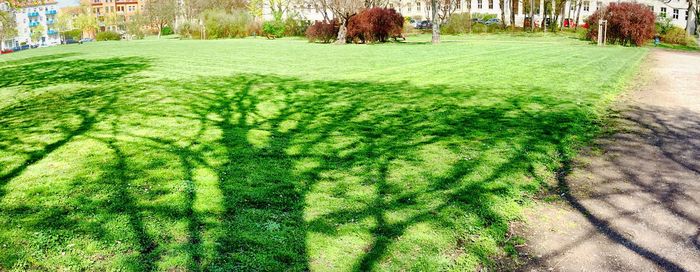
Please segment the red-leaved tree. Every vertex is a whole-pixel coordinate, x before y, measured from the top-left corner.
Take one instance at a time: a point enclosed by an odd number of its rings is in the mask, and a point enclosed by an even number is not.
[[[354,41],[358,41],[363,43],[368,42],[384,42],[391,38],[400,36],[403,29],[404,18],[397,12],[393,9],[387,8],[379,8],[377,7],[363,10],[355,16],[351,17],[348,23],[348,38]]]
[[[305,33],[306,36],[310,42],[314,42],[329,43],[337,38],[339,27],[337,20],[333,20],[329,21],[317,21],[312,25],[308,27]]]
[[[599,10],[589,17],[586,21],[589,26],[586,38],[596,41],[598,37],[598,25],[601,18],[608,22],[606,39],[611,43],[618,43],[624,45],[630,45],[641,46],[653,37],[655,30],[655,16],[649,8],[642,4],[627,2],[621,3],[610,3],[608,7]]]

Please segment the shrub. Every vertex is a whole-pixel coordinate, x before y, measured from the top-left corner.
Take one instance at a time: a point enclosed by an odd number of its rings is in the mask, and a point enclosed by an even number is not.
[[[608,25],[607,38],[610,43],[618,43],[624,45],[630,45],[641,46],[653,37],[655,29],[655,17],[653,13],[649,8],[642,4],[632,3],[610,3],[607,8],[598,10],[585,21],[589,26],[586,37],[592,41],[596,41],[598,36],[598,21],[602,18],[608,21]]]
[[[221,38],[232,38],[248,36],[253,19],[246,11],[233,11],[231,14],[221,10],[211,10],[203,13],[204,23],[207,37],[212,39]]]
[[[688,35],[684,29],[674,26],[664,32],[661,36],[661,40],[666,43],[672,44],[676,44],[686,46],[696,46],[697,44],[694,38]]]
[[[307,38],[311,42],[316,42],[329,43],[333,41],[337,38],[339,27],[338,22],[334,20],[329,22],[321,21],[317,21],[312,25],[308,28],[305,34]]]
[[[403,29],[404,17],[393,9],[381,8],[371,8],[362,11],[349,19],[348,23],[347,32],[348,39],[355,41],[359,41],[363,43],[368,42],[386,42],[389,38],[400,36]]]
[[[299,19],[294,16],[290,16],[284,21],[285,29],[284,35],[287,36],[304,36],[310,24],[311,23],[307,20]]]
[[[105,32],[101,32],[97,33],[96,38],[94,38],[98,41],[108,41],[121,40],[121,35],[118,33],[111,31],[103,31]]]
[[[262,29],[266,36],[274,38],[277,37],[283,37],[285,32],[285,25],[283,21],[279,20],[275,20],[271,21],[265,21],[262,26]]]
[[[656,33],[661,34],[666,34],[667,31],[674,27],[670,18],[664,17],[658,17],[655,24],[656,29]]]
[[[173,29],[169,26],[166,26],[161,29],[161,35],[170,35],[174,34],[174,33]]]
[[[185,21],[178,26],[177,31],[178,35],[182,38],[193,38],[193,33],[198,29],[197,25],[191,22],[187,21]]]
[[[471,22],[471,18],[470,14],[466,13],[453,13],[449,18],[447,22],[441,26],[441,32],[448,35],[463,34],[468,33]]]
[[[64,37],[67,39],[80,40],[82,37],[82,30],[78,29],[74,29],[72,30],[71,30],[63,32]]]

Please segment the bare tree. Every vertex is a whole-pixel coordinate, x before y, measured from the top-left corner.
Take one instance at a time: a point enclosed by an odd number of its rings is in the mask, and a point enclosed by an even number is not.
[[[576,8],[575,21],[574,30],[577,30],[579,24],[580,14],[582,6],[582,0],[577,0],[576,3],[577,7]]]
[[[356,14],[363,8],[365,7],[365,0],[317,0],[320,1],[328,1],[326,5],[333,15],[336,20],[337,18],[339,25],[339,30],[336,42],[336,44],[345,44],[347,39],[347,25],[350,18]]]
[[[178,11],[178,7],[175,0],[147,0],[145,6],[145,13],[150,23],[158,29],[158,38],[161,38],[161,33],[164,27],[171,24],[174,21]]]
[[[438,0],[431,0],[432,18],[431,16],[432,22],[432,38],[431,40],[433,44],[439,44],[440,42],[440,22],[438,19]]]

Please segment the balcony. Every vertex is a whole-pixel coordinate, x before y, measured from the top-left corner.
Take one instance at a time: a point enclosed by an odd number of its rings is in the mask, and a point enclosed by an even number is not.
[[[57,11],[55,10],[47,10],[46,13],[46,15],[56,15],[57,13]]]
[[[26,15],[29,17],[35,17],[39,16],[39,13],[37,12],[31,12]]]
[[[39,25],[40,23],[36,21],[32,21],[34,22],[29,22],[29,27],[35,27]]]
[[[50,35],[55,35],[59,33],[55,30],[51,29],[47,31],[47,34]]]

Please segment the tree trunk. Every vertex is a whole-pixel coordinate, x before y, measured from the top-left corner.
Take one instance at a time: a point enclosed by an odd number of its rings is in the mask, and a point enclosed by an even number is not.
[[[530,20],[529,25],[530,31],[533,31],[534,33],[534,25],[535,27],[534,18],[534,12],[535,2],[534,0],[530,0]]]
[[[471,6],[471,2],[469,2],[467,7],[468,19],[468,25],[467,23],[468,29],[468,31],[471,35],[472,31],[472,21]],[[472,0],[468,0],[466,1],[470,1]]]
[[[510,7],[511,5],[510,14],[510,21],[511,31],[514,31],[515,25],[515,12],[514,12],[517,7],[519,3],[519,0],[510,0]]]
[[[161,37],[161,35],[163,26],[160,24],[158,24],[158,36],[157,36],[159,40]]]
[[[340,44],[338,45],[346,44],[347,40],[347,22],[348,20],[344,18],[341,18],[338,34],[335,44]]]
[[[440,25],[437,14],[437,0],[431,0],[432,24],[432,43],[435,44],[439,44],[440,42]]]
[[[576,31],[578,27],[579,23],[580,15],[582,4],[582,0],[578,0],[577,3],[577,8],[575,21],[575,25],[574,30]]]
[[[695,24],[694,20],[695,14],[695,5],[693,5],[694,0],[689,0],[688,3],[688,10],[687,8],[688,13],[688,17],[686,26],[686,30],[688,35],[694,35],[695,31]]]
[[[501,13],[501,28],[504,29],[505,29],[505,0],[499,0],[499,6]]]

